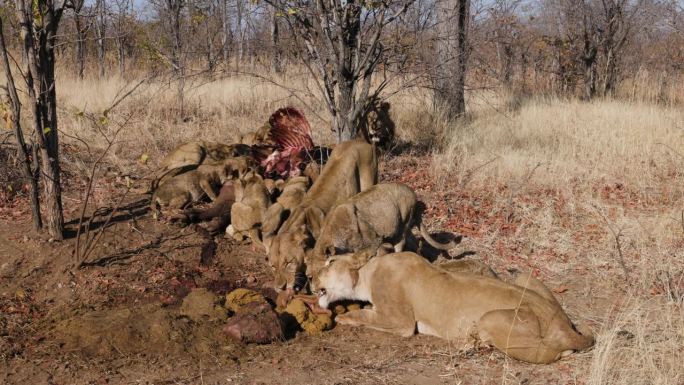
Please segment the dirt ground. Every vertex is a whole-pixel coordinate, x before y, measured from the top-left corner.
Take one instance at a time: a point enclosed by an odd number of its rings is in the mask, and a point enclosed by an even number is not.
[[[268,345],[244,345],[230,341],[220,330],[223,320],[182,315],[183,298],[196,287],[220,295],[240,286],[263,290],[272,277],[262,250],[224,238],[217,239],[217,253],[210,266],[200,266],[200,251],[205,240],[192,229],[153,220],[147,210],[146,195],[129,195],[85,265],[77,269],[74,252],[80,193],[77,185],[66,190],[65,211],[71,236],[63,242],[52,242],[33,234],[25,200],[20,197],[3,203],[0,218],[0,383],[7,384],[439,384],[586,384],[595,351],[576,354],[549,365],[529,365],[506,358],[502,353],[488,348],[471,349],[426,336],[403,338],[366,329],[338,326],[315,337],[300,333],[290,339]],[[589,325],[600,338],[606,324],[625,301],[628,284],[621,278],[622,266],[613,258],[595,259],[595,254],[615,255],[609,246],[610,231],[565,206],[563,192],[548,190],[516,190],[514,186],[487,186],[487,190],[464,189],[452,184],[438,184],[426,175],[425,158],[403,156],[384,160],[380,180],[401,180],[415,188],[428,207],[424,220],[433,231],[456,231],[466,236],[458,257],[482,259],[505,279],[522,270],[532,270],[556,293],[572,320]],[[530,215],[519,215],[534,206],[558,210],[555,226],[566,231],[571,246],[559,248],[529,242],[534,236]],[[625,189],[606,184],[612,190],[605,193],[597,186],[597,199],[607,199],[619,206]],[[620,329],[613,344],[629,344],[634,331]],[[663,301],[663,291],[654,286],[653,304]],[[106,186],[120,182],[105,179],[96,194],[105,195]]]

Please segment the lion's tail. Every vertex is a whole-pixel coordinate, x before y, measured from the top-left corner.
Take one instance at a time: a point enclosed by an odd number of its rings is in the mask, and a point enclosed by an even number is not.
[[[449,250],[457,246],[458,243],[456,241],[452,240],[446,243],[440,243],[431,237],[424,225],[420,222],[419,229],[421,235],[429,245],[436,249],[441,250]]]
[[[429,245],[438,250],[444,250],[444,251],[452,249],[457,246],[459,242],[454,239],[446,243],[442,243],[438,242],[430,235],[425,227],[422,222],[422,216],[425,209],[425,206],[423,202],[417,202],[416,207],[414,214],[414,219],[415,223],[419,229],[421,235]]]

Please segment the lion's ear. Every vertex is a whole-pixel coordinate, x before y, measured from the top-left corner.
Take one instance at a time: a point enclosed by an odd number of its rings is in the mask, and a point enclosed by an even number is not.
[[[320,233],[323,223],[325,217],[325,213],[321,209],[317,207],[310,207],[306,210],[305,215],[306,223],[309,231],[315,239],[319,238]]]
[[[353,259],[352,266],[353,269],[359,269],[365,265],[372,257],[376,256],[379,246],[373,245],[360,250],[353,254],[352,259]]]

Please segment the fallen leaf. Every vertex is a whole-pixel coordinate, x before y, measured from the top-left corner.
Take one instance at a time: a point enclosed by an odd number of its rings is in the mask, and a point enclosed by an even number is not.
[[[554,293],[561,294],[567,291],[569,289],[566,286],[562,285],[553,289],[552,290]]]

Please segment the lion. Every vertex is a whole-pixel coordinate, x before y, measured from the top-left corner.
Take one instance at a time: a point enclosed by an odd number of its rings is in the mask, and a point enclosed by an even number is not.
[[[267,122],[255,131],[245,134],[241,136],[239,142],[250,146],[259,145],[274,145],[275,142],[271,136],[271,127]]]
[[[390,115],[390,102],[382,101],[377,97],[373,97],[368,103],[364,113],[360,116],[358,133],[366,140],[370,142],[374,142],[381,148],[387,149],[394,140],[395,134],[395,124]]]
[[[328,256],[359,251],[374,244],[389,243],[393,246],[395,252],[402,252],[408,238],[412,238],[411,229],[416,226],[427,243],[439,250],[448,250],[456,246],[458,242],[452,241],[446,244],[442,244],[433,239],[422,224],[420,212],[417,208],[417,198],[415,192],[407,185],[400,183],[384,183],[373,186],[366,190],[355,195],[331,210],[326,217],[315,244],[313,251],[307,259],[308,275],[311,276],[325,260]]]
[[[243,144],[226,144],[211,142],[198,141],[181,144],[177,147],[162,160],[155,174],[151,184],[150,191],[154,192],[158,187],[175,176],[187,171],[195,169],[202,164],[217,164],[222,162],[226,159],[243,156],[252,156],[252,151],[251,147]]]
[[[215,188],[230,180],[238,178],[251,169],[253,162],[248,156],[227,159],[220,163],[212,164],[203,164],[194,169],[173,177],[158,187],[153,193],[150,206],[156,219],[159,215],[159,206],[174,209],[181,209],[190,203],[197,202],[206,196],[213,202],[217,197]]]
[[[319,231],[325,216],[333,207],[361,191],[366,190],[377,183],[377,161],[374,148],[361,138],[341,143],[336,146],[321,173],[306,194],[300,205],[292,210],[289,216],[276,233],[263,233],[263,241],[266,248],[270,265],[276,270],[275,286],[279,289],[295,286],[295,276],[283,273],[285,271],[296,272],[299,277],[303,276],[305,268],[304,253],[313,246],[314,240]]]
[[[363,326],[408,337],[417,332],[449,340],[466,340],[472,336],[478,341],[495,347],[515,359],[532,363],[551,363],[573,352],[589,348],[594,344],[594,338],[590,331],[578,332],[549,289],[530,274],[521,274],[512,284],[493,278],[469,274],[447,272],[411,251],[382,255],[368,260],[369,253],[347,254],[330,258],[313,283],[319,294],[319,305],[324,308],[334,301],[345,300],[370,301],[372,309],[355,310],[338,316],[336,320],[340,325]]]
[[[237,240],[243,240],[246,235],[251,239],[253,243],[261,244],[259,233],[259,226],[261,225],[262,217],[270,205],[270,194],[261,176],[254,172],[250,172],[244,178],[234,181],[234,188],[235,202],[230,209],[231,224],[226,230],[227,233]]]

